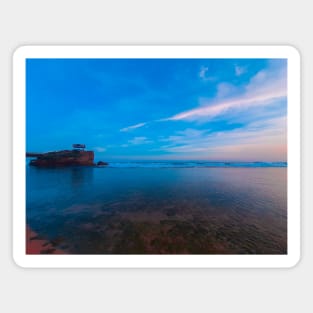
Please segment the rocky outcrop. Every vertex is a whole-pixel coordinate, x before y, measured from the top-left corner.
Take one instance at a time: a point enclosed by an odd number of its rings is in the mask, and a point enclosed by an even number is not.
[[[97,166],[106,166],[109,164],[107,162],[99,161],[98,163],[97,161]]]
[[[36,154],[37,159],[31,160],[30,165],[40,167],[53,167],[76,166],[95,166],[94,159],[94,151],[72,150],[61,150],[63,151],[58,151],[39,154],[40,153]]]
[[[61,243],[61,237],[57,240],[51,241],[49,241],[43,238],[36,233],[27,225],[26,228],[26,254],[67,254],[67,252],[57,247],[57,245]]]

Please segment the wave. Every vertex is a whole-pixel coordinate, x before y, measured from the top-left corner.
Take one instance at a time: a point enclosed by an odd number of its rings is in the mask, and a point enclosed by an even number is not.
[[[232,167],[230,168],[238,167],[255,168],[278,167],[287,167],[287,162],[225,162],[191,161],[136,161],[128,162],[109,162],[109,165],[106,167],[115,168],[202,168],[225,167]]]

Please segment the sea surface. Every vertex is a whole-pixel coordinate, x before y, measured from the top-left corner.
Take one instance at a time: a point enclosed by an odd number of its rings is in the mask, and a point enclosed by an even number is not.
[[[283,162],[272,163],[256,162],[252,163],[232,162],[167,162],[163,161],[149,162],[112,162],[108,167],[78,167],[46,169],[26,165],[26,224],[43,239],[48,240],[56,249],[60,249],[69,254],[287,254],[287,164]]]

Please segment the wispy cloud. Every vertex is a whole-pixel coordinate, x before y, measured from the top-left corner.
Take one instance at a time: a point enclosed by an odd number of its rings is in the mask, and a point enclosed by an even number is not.
[[[276,100],[286,97],[287,93],[286,73],[282,71],[275,75],[269,71],[262,70],[252,77],[249,83],[245,86],[244,91],[241,96],[237,96],[226,100],[220,101],[216,99],[207,100],[203,106],[176,114],[163,120],[173,121],[182,120],[197,120],[205,118],[210,118],[227,113],[231,110],[241,110],[256,106],[266,106],[271,104]],[[220,84],[220,91],[218,94],[223,95],[234,92],[234,90],[230,84]]]
[[[211,74],[209,68],[205,66],[202,66],[199,71],[199,74],[198,74],[201,80],[206,81],[211,81],[211,82],[216,80],[216,77]]]
[[[140,137],[134,137],[133,139],[129,140],[129,143],[132,144],[137,145],[142,144],[146,144],[152,142],[150,141],[149,141],[147,137],[143,137],[144,136]]]
[[[179,154],[183,156],[193,155],[198,158],[219,159],[223,158],[261,160],[276,160],[285,161],[287,154],[287,146],[286,129],[287,125],[286,116],[268,120],[253,122],[242,128],[229,131],[212,132],[208,131],[199,131],[193,132],[189,129],[183,135],[182,131],[175,136],[171,136],[163,140],[169,142],[161,148],[168,152]]]
[[[120,131],[133,130],[144,126],[148,123],[156,123],[180,121],[189,122],[185,125],[194,125],[195,129],[188,127],[184,130],[178,130],[168,136],[164,136],[158,139],[160,152],[188,158],[217,159],[245,159],[271,161],[279,160],[284,161],[287,155],[286,122],[286,112],[279,109],[280,100],[286,99],[287,95],[286,68],[272,69],[261,70],[251,77],[248,83],[243,86],[236,86],[228,82],[222,82],[216,85],[217,92],[215,97],[203,101],[201,106],[160,119],[141,123],[124,128]],[[213,124],[211,129],[196,129],[199,121],[209,121],[219,116],[223,116],[228,120],[243,121],[238,127],[226,129],[219,131]],[[146,137],[133,137],[125,146],[146,144],[150,142]],[[202,78],[206,77],[208,69],[203,67],[198,75]],[[242,75],[244,70],[237,68],[237,75]]]
[[[206,67],[202,66],[200,69],[199,73],[199,77],[203,79],[205,79],[207,75],[208,71],[208,67]]]
[[[180,113],[166,119],[169,120],[175,121],[180,120],[195,120],[200,119],[204,117],[214,117],[225,113],[232,109],[246,109],[250,107],[257,106],[263,106],[271,104],[274,101],[278,99],[286,96],[286,92],[282,90],[274,90],[268,93],[256,96],[249,97],[245,96],[241,98],[236,99],[222,102],[212,105],[208,105]]]
[[[276,101],[285,98],[287,94],[286,70],[282,69],[277,71],[273,71],[269,70],[262,70],[252,77],[247,85],[243,89],[240,96],[230,96],[233,94],[238,94],[236,87],[228,83],[220,83],[217,87],[217,94],[215,98],[204,100],[204,104],[196,108],[178,113],[172,116],[153,121],[138,124],[121,129],[121,131],[127,131],[142,127],[148,123],[154,122],[177,121],[183,120],[188,121],[206,120],[232,112],[249,109],[255,107],[259,107],[271,105]],[[209,69],[204,67],[201,68],[199,76],[204,77]]]
[[[210,130],[200,130],[188,128],[184,130],[176,132],[175,135],[167,136],[169,137],[159,139],[160,142],[163,142],[168,143],[162,148],[170,148],[174,146],[175,147],[182,145],[194,144],[195,145],[200,142],[200,143],[207,138],[208,138]]]
[[[146,122],[142,123],[140,123],[130,126],[120,129],[121,132],[127,132],[135,129],[140,128],[146,125],[148,123]]]
[[[95,147],[94,150],[98,152],[105,152],[107,149],[103,147]]]
[[[246,73],[247,69],[244,67],[236,65],[235,68],[235,72],[236,76],[240,76],[245,73]]]
[[[129,140],[128,141],[126,144],[121,145],[121,147],[129,147],[135,145],[140,145],[152,143],[153,142],[146,137],[142,136],[140,137],[135,137]]]
[[[229,96],[236,91],[236,87],[230,83],[222,82],[217,85],[217,98],[223,98],[227,96]]]

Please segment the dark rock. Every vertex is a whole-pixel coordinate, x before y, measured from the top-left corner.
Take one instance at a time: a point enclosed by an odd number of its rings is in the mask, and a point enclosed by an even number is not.
[[[106,166],[109,164],[107,162],[99,161],[98,163],[97,161],[97,166]]]

